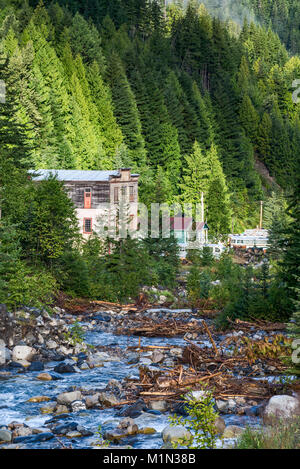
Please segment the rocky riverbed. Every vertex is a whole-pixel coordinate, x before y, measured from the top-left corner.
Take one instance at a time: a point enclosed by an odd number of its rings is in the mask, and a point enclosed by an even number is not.
[[[0,332],[2,360],[0,371],[0,448],[81,448],[126,447],[156,449],[170,446],[170,441],[183,436],[185,429],[169,427],[168,417],[175,412],[179,414],[185,413],[181,399],[168,398],[168,391],[164,396],[164,390],[154,399],[141,391],[152,384],[141,383],[141,374],[152,376],[168,374],[177,367],[181,367],[181,376],[190,371],[190,364],[184,362],[183,355],[188,342],[206,350],[244,334],[255,342],[278,333],[254,330],[246,332],[234,331],[227,334],[215,334],[211,338],[201,330],[203,318],[189,310],[171,310],[161,307],[140,312],[114,311],[105,308],[77,316],[74,328],[74,316],[57,307],[51,314],[45,311],[24,308],[15,314],[8,313],[4,306],[0,306]],[[288,390],[289,395],[261,398],[237,396],[215,399],[215,406],[220,416],[215,426],[220,437],[218,447],[230,447],[246,426],[259,426],[273,408],[275,413],[286,416],[298,412],[299,404],[298,397]],[[277,369],[266,361],[258,360],[238,370],[233,367],[229,372],[233,378],[243,380],[247,374],[259,382],[273,384],[276,394],[286,394],[284,380]],[[126,334],[142,321],[153,323],[167,322],[186,324],[188,332],[183,335],[172,337],[140,337]],[[224,352],[228,358],[232,357],[232,349],[230,343]],[[85,343],[79,341],[82,330],[85,330]],[[199,393],[195,385],[194,398]],[[206,319],[206,324],[210,327],[212,322]],[[206,372],[210,368],[206,362]]]

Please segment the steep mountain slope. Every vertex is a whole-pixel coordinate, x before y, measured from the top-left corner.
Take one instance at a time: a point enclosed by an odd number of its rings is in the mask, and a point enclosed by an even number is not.
[[[14,0],[0,4],[0,40],[2,60],[1,77],[7,83],[7,102],[13,101],[15,112],[11,120],[18,125],[25,125],[27,143],[30,148],[24,162],[37,168],[53,167],[57,168],[108,169],[118,166],[131,166],[142,173],[141,198],[146,203],[157,200],[198,202],[203,189],[208,207],[212,206],[215,218],[211,220],[212,227],[220,221],[218,211],[227,215],[222,221],[225,232],[232,216],[237,220],[236,229],[256,222],[258,216],[252,209],[263,195],[259,175],[255,168],[255,160],[259,159],[283,188],[291,186],[300,149],[299,105],[292,102],[292,83],[300,74],[300,60],[298,56],[291,57],[276,34],[257,25],[245,23],[240,33],[231,26],[209,16],[207,11],[192,1],[185,11],[176,4],[169,7],[166,20],[160,1],[135,0],[125,1],[89,0],[83,3],[76,0],[62,0],[58,3],[26,3]],[[5,144],[5,125],[0,126],[0,139]],[[195,166],[204,168],[195,179]],[[0,124],[5,118],[0,113]]]

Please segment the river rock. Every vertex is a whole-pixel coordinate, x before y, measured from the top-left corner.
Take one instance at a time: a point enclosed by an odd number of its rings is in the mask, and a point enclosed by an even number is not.
[[[58,344],[53,340],[51,339],[47,341],[46,344],[47,348],[50,349],[54,349],[58,348]]]
[[[263,414],[263,420],[265,424],[271,424],[274,422],[278,421],[279,418],[288,420],[300,415],[300,403],[298,399],[294,397],[287,395],[279,395],[277,396],[273,396],[269,401],[267,405]]]
[[[121,383],[115,379],[111,379],[108,383],[106,387],[106,390],[111,390],[121,392],[123,388]]]
[[[68,363],[61,363],[54,368],[54,372],[62,374],[67,373],[75,373],[76,371],[73,365],[72,365]]]
[[[165,427],[162,433],[162,436],[164,443],[171,442],[177,442],[181,439],[188,440],[193,436],[191,434],[185,427],[181,426],[168,426],[166,427]]]
[[[79,369],[83,371],[86,370],[88,370],[90,368],[87,362],[86,361],[82,362],[79,366]]]
[[[106,407],[110,407],[119,403],[119,401],[113,394],[104,392],[103,393],[99,393],[99,400],[100,404]]]
[[[97,406],[99,403],[99,393],[89,396],[86,396],[85,400],[86,406],[88,409]]]
[[[154,363],[161,363],[164,359],[165,358],[163,354],[162,353],[158,351],[154,351],[152,354],[151,359],[153,364]]]
[[[80,401],[82,396],[80,391],[71,391],[73,392],[68,392],[62,393],[57,396],[57,403],[59,404],[68,405],[75,401]]]
[[[230,425],[226,427],[223,434],[223,438],[225,439],[236,438],[240,436],[244,431],[245,429],[242,427],[241,427],[234,425]]]
[[[71,403],[70,406],[72,410],[72,412],[77,412],[81,411],[86,410],[86,406],[84,402],[80,400],[76,400]]]
[[[16,361],[20,361],[25,360],[25,361],[30,362],[31,360],[35,354],[36,353],[34,348],[24,345],[14,346],[12,353],[12,359]]]
[[[50,397],[44,396],[35,396],[37,397],[33,397],[27,400],[29,401],[26,402],[33,403],[38,403],[50,401]]]
[[[48,432],[46,433],[42,433],[35,435],[28,436],[22,437],[18,437],[14,439],[14,443],[24,442],[25,443],[30,443],[43,442],[51,439],[54,437],[53,433]]]
[[[28,371],[40,371],[44,370],[44,364],[42,362],[38,361],[34,361],[33,363],[32,361],[28,368]]]
[[[12,440],[12,432],[8,430],[0,430],[0,441],[3,442],[11,442]]]
[[[182,357],[183,353],[183,350],[180,348],[173,348],[171,349],[170,350],[170,354],[174,356],[179,358]]]
[[[51,428],[52,432],[56,435],[65,435],[70,432],[74,431],[78,431],[78,425],[77,423],[72,421],[73,422],[68,422],[61,424],[55,425],[54,428]]]
[[[32,429],[30,427],[23,425],[17,428],[13,431],[13,436],[15,440],[16,437],[20,437],[32,435],[33,433]]]
[[[227,413],[229,408],[228,401],[224,401],[224,400],[217,399],[216,402],[216,406],[219,412],[223,413]]]
[[[111,320],[111,316],[109,314],[101,312],[94,314],[94,318],[96,321],[103,322],[110,322]]]
[[[125,417],[127,416],[132,418],[136,418],[140,416],[142,413],[145,408],[146,410],[146,405],[144,401],[142,399],[138,399],[136,402],[130,405],[125,406],[119,411],[117,415]]]
[[[79,438],[83,436],[80,432],[76,431],[71,431],[73,432],[68,432],[65,436],[68,438],[72,439],[73,438]]]
[[[55,414],[59,415],[62,414],[68,413],[69,411],[68,407],[66,405],[62,405],[60,404],[56,406],[55,410]]]
[[[47,414],[52,413],[55,411],[56,407],[56,403],[54,402],[49,402],[48,404],[40,408],[40,412],[43,414]]]
[[[145,427],[141,429],[140,429],[138,433],[141,434],[149,435],[157,433],[155,429],[151,427]]]
[[[96,367],[98,366],[102,366],[104,362],[119,361],[120,361],[120,359],[116,357],[111,357],[108,353],[104,352],[98,352],[94,354],[90,356],[89,355],[88,362],[89,364]]]
[[[150,409],[156,411],[162,412],[166,412],[167,408],[167,402],[164,400],[160,400],[156,401],[150,401],[149,406]]]
[[[45,381],[50,381],[52,380],[52,376],[48,373],[42,373],[38,375],[37,378],[38,380]]]
[[[217,417],[214,423],[215,428],[216,430],[216,434],[221,435],[223,434],[226,427],[226,425],[224,419],[220,417]]]

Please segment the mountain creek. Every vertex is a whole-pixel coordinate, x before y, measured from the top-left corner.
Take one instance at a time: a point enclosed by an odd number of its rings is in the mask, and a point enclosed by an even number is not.
[[[225,333],[215,332],[211,319],[185,309],[172,310],[162,307],[145,309],[141,311],[116,311],[103,307],[96,311],[74,316],[58,307],[54,308],[54,314],[28,308],[13,314],[1,305],[0,312],[2,328],[0,337],[4,343],[5,362],[0,367],[0,448],[101,448],[109,446],[116,448],[158,449],[172,447],[170,442],[176,440],[175,430],[184,432],[183,428],[170,428],[169,415],[186,415],[182,395],[192,392],[194,398],[201,396],[204,381],[213,389],[215,408],[219,414],[217,448],[230,448],[246,426],[260,427],[265,417],[266,407],[275,393],[285,399],[298,399],[293,391],[287,391],[291,377],[286,380],[281,368],[269,360],[257,359],[252,363],[235,356],[234,349],[243,337],[251,338],[253,342],[275,337],[286,332],[276,330],[266,331],[251,327],[247,330],[233,330]],[[84,341],[70,345],[70,329],[84,331]],[[196,362],[196,351],[201,359]]]

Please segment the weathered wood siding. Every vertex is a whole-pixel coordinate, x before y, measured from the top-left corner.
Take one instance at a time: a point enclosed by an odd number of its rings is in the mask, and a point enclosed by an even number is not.
[[[84,192],[86,188],[90,188],[92,193],[92,203],[91,208],[94,209],[100,208],[100,204],[110,202],[110,187],[109,183],[101,182],[93,182],[81,183],[75,182],[77,183],[66,183],[65,187],[76,208],[84,208]]]

